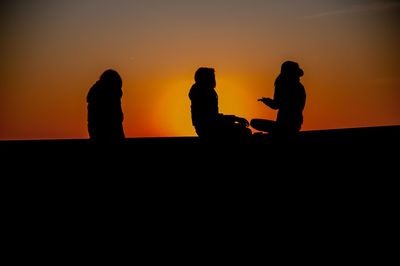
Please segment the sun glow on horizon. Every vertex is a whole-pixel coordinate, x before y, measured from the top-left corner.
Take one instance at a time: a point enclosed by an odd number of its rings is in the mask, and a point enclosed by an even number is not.
[[[398,1],[360,0],[305,0],[265,1],[255,0],[205,1],[180,0],[160,1],[92,0],[70,1],[25,1],[5,0],[0,3],[2,19],[0,30],[4,37],[1,44],[2,62],[0,66],[0,140],[17,139],[51,139],[88,138],[87,123],[86,94],[102,72],[109,68],[115,69],[122,77],[124,94],[122,100],[125,136],[129,138],[145,137],[196,136],[191,122],[189,90],[194,82],[194,74],[198,67],[207,66],[215,69],[220,113],[240,116],[250,120],[254,118],[276,119],[276,112],[256,100],[261,97],[273,97],[275,79],[279,72],[281,63],[287,60],[297,61],[305,72],[302,82],[306,89],[307,99],[302,130],[395,125],[400,125],[400,36],[400,5]]]

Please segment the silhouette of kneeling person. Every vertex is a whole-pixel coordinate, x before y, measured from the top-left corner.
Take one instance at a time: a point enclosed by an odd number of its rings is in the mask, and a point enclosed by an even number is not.
[[[122,122],[123,124],[123,114],[121,104],[121,99],[123,94],[122,89],[122,80],[119,74],[114,70],[110,69],[103,72],[100,78],[90,89],[87,96],[88,110],[88,130],[91,139],[97,142],[115,142],[122,141],[125,137]]]
[[[200,67],[195,74],[195,84],[190,88],[189,97],[191,101],[191,113],[192,123],[199,137],[205,139],[237,139],[249,137],[251,135],[251,131],[248,127],[250,123],[244,118],[238,117],[234,115],[226,115],[219,113],[218,100],[218,96],[215,90],[216,85],[215,70],[212,68]]]
[[[273,136],[281,140],[292,140],[300,130],[303,122],[303,114],[302,114],[306,101],[306,94],[304,86],[301,84],[300,79],[304,74],[303,70],[299,67],[298,63],[290,61],[285,61],[281,67],[281,72],[275,81],[274,99],[268,98],[257,99],[267,106],[275,110],[278,110],[276,121],[261,119],[253,119],[250,124],[255,129],[260,131],[269,132]]]

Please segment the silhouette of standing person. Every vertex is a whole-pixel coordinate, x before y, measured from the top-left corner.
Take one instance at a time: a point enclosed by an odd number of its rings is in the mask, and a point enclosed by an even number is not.
[[[88,123],[88,130],[91,139],[97,142],[117,142],[123,140],[125,137],[123,127],[123,114],[121,104],[121,99],[123,94],[122,89],[122,80],[119,74],[114,70],[108,69],[101,75],[99,80],[91,87],[87,95]]]
[[[192,86],[189,93],[189,97],[191,101],[191,112],[192,124],[194,127],[198,136],[204,139],[217,139],[221,140],[226,139],[239,139],[248,137],[251,135],[251,131],[248,127],[250,123],[244,118],[238,117],[234,115],[226,115],[219,113],[218,100],[218,96],[215,90],[216,85],[215,70],[212,68],[200,67],[195,74],[195,82]]]
[[[262,102],[269,107],[275,110],[278,110],[276,121],[261,119],[253,119],[250,124],[253,128],[261,131],[268,132],[275,137],[282,140],[292,140],[300,130],[303,122],[303,111],[306,101],[306,94],[304,86],[301,84],[300,79],[304,74],[303,70],[299,66],[297,62],[287,61],[281,65],[281,72],[275,81],[275,85],[274,98],[262,98],[257,100]]]

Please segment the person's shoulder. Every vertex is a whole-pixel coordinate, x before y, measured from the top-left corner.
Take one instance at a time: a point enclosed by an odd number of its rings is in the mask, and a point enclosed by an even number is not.
[[[189,92],[189,96],[190,98],[195,97],[195,96],[198,92],[199,90],[199,86],[197,84],[193,84],[190,89]]]
[[[99,81],[98,81],[92,85],[89,90],[86,98],[87,102],[89,102],[93,100],[95,96],[98,92],[97,92],[99,89],[99,85],[100,87]]]

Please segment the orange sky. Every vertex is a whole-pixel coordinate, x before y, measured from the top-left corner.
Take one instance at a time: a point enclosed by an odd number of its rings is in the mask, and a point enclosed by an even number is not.
[[[92,0],[53,1],[49,0],[25,1],[4,1],[0,4],[2,41],[0,45],[2,59],[0,70],[0,139],[36,139],[87,138],[85,97],[90,87],[104,70],[112,68],[118,71],[123,79],[123,110],[125,115],[124,128],[127,137],[195,136],[190,119],[190,102],[187,94],[194,81],[192,76],[199,66],[215,67],[220,112],[249,118],[275,119],[276,113],[257,101],[262,96],[273,97],[273,81],[279,73],[281,63],[286,60],[297,61],[305,72],[302,82],[306,88],[307,100],[303,130],[390,125],[400,125],[400,41],[399,36],[400,1],[350,0],[343,1],[311,0],[298,1],[294,0],[265,1],[261,0],[205,0],[201,1],[181,0],[160,1]]]

